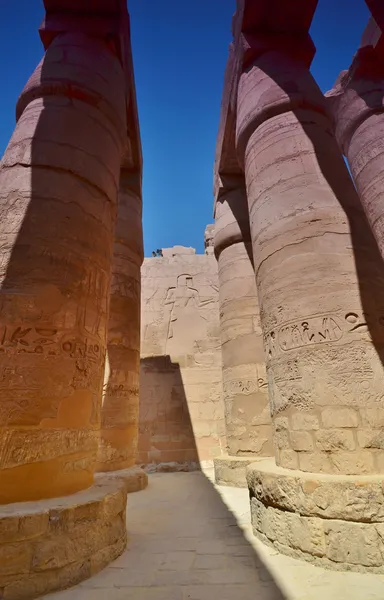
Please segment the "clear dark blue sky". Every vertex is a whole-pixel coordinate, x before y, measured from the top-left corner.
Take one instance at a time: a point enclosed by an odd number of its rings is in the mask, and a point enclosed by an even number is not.
[[[203,252],[203,234],[206,223],[212,222],[212,170],[221,99],[223,76],[230,37],[231,17],[235,7],[235,0],[129,0],[132,27],[133,49],[144,159],[144,236],[146,257],[154,249],[178,244],[194,246],[198,252]],[[14,126],[15,102],[27,79],[42,56],[42,48],[37,31],[43,12],[41,0],[1,0],[0,48],[2,81],[0,100],[0,155],[4,151]],[[311,32],[317,48],[317,54],[311,69],[323,91],[330,89],[340,70],[348,67],[368,18],[368,12],[364,0],[320,0]]]

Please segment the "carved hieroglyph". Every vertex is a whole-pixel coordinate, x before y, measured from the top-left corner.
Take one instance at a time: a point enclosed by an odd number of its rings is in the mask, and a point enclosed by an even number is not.
[[[77,34],[63,34],[54,39],[42,61],[28,82],[18,103],[18,122],[3,159],[0,174],[1,291],[0,296],[0,504],[69,494],[91,485],[96,457],[105,352],[107,307],[109,294],[111,249],[116,209],[116,197],[125,123],[125,84],[120,63],[101,40]]]
[[[322,94],[307,69],[278,52],[266,51],[241,76],[238,98],[237,145],[245,166],[255,269],[265,341],[271,405],[275,429],[276,462],[283,467],[331,473],[357,474],[384,472],[384,439],[377,424],[384,418],[384,378],[382,360],[384,353],[384,280],[383,265],[327,118]]]
[[[267,386],[262,333],[261,329],[249,228],[248,211],[244,178],[241,177],[233,189],[223,190],[215,206],[215,252],[218,262],[219,279],[220,323],[222,347],[223,378],[226,436],[229,455],[234,456],[272,456],[273,452],[271,422]]]
[[[214,256],[196,255],[188,248],[179,247],[171,249],[163,249],[163,257],[145,259],[142,268],[142,321],[140,407],[139,462],[144,463],[179,462],[192,462],[200,460],[210,460],[221,452],[221,442],[223,423],[220,341],[219,332],[217,264]]]
[[[143,260],[142,215],[139,174],[133,176],[123,170],[121,176],[113,259],[107,355],[101,415],[101,430],[97,470],[102,471],[114,471],[132,467],[136,461],[138,438],[140,346],[140,268]]]

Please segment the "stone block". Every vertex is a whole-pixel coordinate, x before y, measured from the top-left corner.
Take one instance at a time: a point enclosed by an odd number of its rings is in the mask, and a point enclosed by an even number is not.
[[[3,592],[3,600],[29,600],[36,598],[53,591],[63,590],[69,587],[73,586],[90,577],[91,575],[90,561],[86,560],[77,563],[73,562],[59,570],[47,571],[43,573],[29,573],[23,577],[19,577],[6,585]]]
[[[331,463],[328,455],[320,453],[302,453],[299,457],[299,466],[302,471],[316,473],[329,473],[332,469]]]
[[[359,429],[357,432],[357,437],[358,443],[360,447],[365,448],[384,449],[384,429]]]
[[[119,489],[119,491],[113,494],[108,495],[105,499],[102,505],[103,516],[103,520],[107,522],[111,519],[118,515],[124,513],[126,505],[126,501],[125,497],[121,494]]]
[[[67,535],[61,536],[52,536],[47,539],[37,542],[33,547],[32,571],[43,571],[51,569],[59,569],[72,562],[81,561],[84,557],[89,558],[97,552],[116,543],[122,535],[124,528],[121,516],[109,517],[108,513],[96,523],[83,523],[78,526],[73,528]]]
[[[247,487],[246,470],[248,465],[256,461],[263,460],[262,458],[254,457],[235,457],[225,455],[213,459],[214,464],[215,480],[218,485],[223,485],[235,487]]]
[[[20,575],[29,573],[31,569],[32,549],[30,543],[21,541],[17,543],[5,544],[0,544],[0,581],[3,580],[4,576],[13,575]]]
[[[84,521],[92,521],[96,523],[99,517],[102,505],[99,500],[92,502],[88,502],[82,505],[76,506],[73,510],[73,523],[79,524]]]
[[[251,503],[252,527],[273,541],[277,541],[282,544],[316,556],[323,556],[326,550],[325,545],[325,539],[321,520],[316,518],[310,518],[271,507],[267,507],[253,497]]]
[[[329,407],[322,410],[321,415],[323,426],[326,428],[356,428],[359,424],[359,419],[357,411],[351,408],[341,407]]]
[[[375,472],[374,455],[368,450],[359,450],[361,451],[351,453],[341,452],[330,455],[330,459],[333,465],[333,472],[345,475],[370,474]]]
[[[290,436],[291,447],[294,451],[301,452],[307,452],[313,450],[313,440],[311,434],[307,431],[291,431]]]
[[[264,504],[279,507],[286,511],[296,512],[305,516],[316,516],[328,519],[344,519],[350,521],[377,522],[384,522],[384,504],[382,498],[382,475],[360,476],[341,476],[288,470],[277,466],[272,459],[264,459],[263,462],[249,464],[247,471],[247,480],[250,493]]]
[[[276,432],[283,430],[289,430],[289,422],[287,417],[276,417],[273,422],[274,426]]]
[[[326,554],[329,559],[335,562],[366,566],[366,567],[379,566],[383,565],[383,557],[381,553],[381,548],[380,537],[374,525],[362,523],[354,523],[338,521],[325,521],[324,528],[326,539]]]
[[[293,430],[315,430],[319,429],[319,421],[316,416],[301,412],[295,412],[291,417],[291,424]]]
[[[30,503],[10,504],[0,508],[0,529],[4,534],[0,539],[0,586],[3,598],[11,600],[26,600],[79,582],[117,557],[125,549],[126,539],[125,512],[126,508],[126,492],[124,483],[120,480],[105,480],[98,478],[97,484],[82,492],[61,498]]]
[[[384,427],[384,408],[378,407],[371,407],[367,408],[360,408],[360,414],[363,427],[378,428]]]
[[[274,437],[274,444],[281,450],[286,449],[284,450],[288,450],[291,448],[288,431],[286,430],[283,430],[275,432]]]
[[[299,462],[298,455],[295,451],[291,450],[284,450],[286,449],[280,451],[280,463],[282,467],[290,469],[297,469],[298,467]]]
[[[339,476],[327,474],[309,474],[298,471],[292,471],[276,466],[271,458],[251,465],[247,468],[247,479],[250,493],[252,525],[255,535],[279,551],[292,557],[305,560],[324,568],[362,572],[384,573],[384,508],[382,488],[382,475],[360,476]]]
[[[340,450],[349,450],[351,451],[355,449],[355,442],[352,431],[344,429],[321,429],[316,432],[316,443],[319,450],[326,452],[334,452]]]
[[[0,519],[0,544],[15,542],[22,540],[32,539],[41,535],[47,531],[49,524],[49,514],[47,510],[46,512],[33,514],[24,516],[22,513],[6,519]]]
[[[289,526],[289,534],[286,538],[287,545],[293,548],[297,548],[306,553],[316,556],[322,556],[326,553],[325,540],[322,521],[317,518],[309,518],[293,513],[285,512],[284,514]]]

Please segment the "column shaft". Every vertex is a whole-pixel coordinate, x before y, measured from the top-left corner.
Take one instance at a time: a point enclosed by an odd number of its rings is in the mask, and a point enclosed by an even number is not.
[[[266,51],[241,76],[238,94],[237,144],[240,160],[244,160],[250,215],[250,223],[262,326],[265,339],[269,390],[274,426],[275,455],[277,464],[290,469],[343,474],[364,474],[384,471],[384,445],[380,427],[384,422],[383,395],[384,377],[382,361],[384,336],[383,294],[384,290],[383,265],[327,118],[322,94],[307,69],[280,52]]]
[[[98,471],[112,471],[124,469],[134,466],[136,461],[138,438],[140,357],[140,306],[141,288],[140,269],[143,259],[142,218],[142,208],[140,187],[140,175],[131,174],[122,170],[121,175],[113,261],[108,338],[108,346],[101,421],[101,434],[99,450]]]
[[[18,103],[18,122],[3,159],[0,175],[1,239],[0,306],[0,503],[18,502],[71,494],[92,484],[98,444],[101,398],[104,367],[112,243],[116,213],[116,200],[125,125],[125,81],[120,63],[100,38],[68,33],[58,35],[50,45],[43,60],[28,82]]]
[[[384,55],[380,58],[372,49],[362,48],[357,54],[349,72],[342,74],[333,90],[327,94],[335,124],[336,135],[341,148],[347,158],[360,198],[381,253],[384,259],[384,201],[384,108],[383,104],[384,92]]]
[[[268,398],[263,344],[256,288],[249,228],[248,211],[244,178],[241,184],[235,188],[221,193],[216,203],[215,216],[215,253],[218,261],[220,316],[221,330],[226,436],[229,455],[236,456],[269,456],[273,455],[271,428],[271,422]]]

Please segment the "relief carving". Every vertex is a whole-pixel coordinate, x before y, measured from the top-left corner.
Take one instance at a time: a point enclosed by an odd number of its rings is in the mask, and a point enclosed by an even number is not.
[[[256,381],[252,379],[246,379],[244,380],[236,380],[228,381],[224,383],[224,392],[226,396],[232,396],[238,394],[252,394],[258,390],[258,386]]]
[[[349,312],[334,314],[323,314],[306,317],[296,321],[285,323],[264,334],[264,340],[265,350],[268,358],[272,358],[281,352],[284,352],[307,346],[338,342],[350,334],[358,333],[361,334],[368,334],[370,329],[384,328],[384,315],[377,315],[373,316],[357,311],[347,311]]]
[[[40,421],[39,413],[47,418],[55,418],[61,399],[71,396],[75,390],[82,389],[92,391],[94,408],[91,422],[96,422],[97,418],[102,372],[104,360],[104,352],[99,342],[86,337],[82,338],[68,332],[64,333],[53,326],[25,325],[8,325],[0,328],[0,354],[3,358],[0,370],[0,388],[5,396],[0,404],[0,419],[4,425],[14,423],[33,425]],[[40,357],[38,361],[34,360],[37,354]],[[15,363],[16,356],[20,357]]]
[[[193,355],[196,341],[200,339],[206,339],[208,335],[207,329],[209,324],[208,319],[204,318],[202,311],[206,306],[213,302],[213,298],[209,298],[201,299],[198,290],[193,287],[193,277],[188,274],[182,274],[177,277],[177,285],[168,289],[164,305],[170,307],[168,326],[166,337],[166,343],[165,354],[178,356],[181,350],[183,355],[189,354]]]
[[[280,327],[278,334],[279,346],[281,350],[285,351],[295,349],[299,347],[325,342],[332,342],[341,339],[343,333],[342,329],[333,316],[327,315],[319,315]]]

